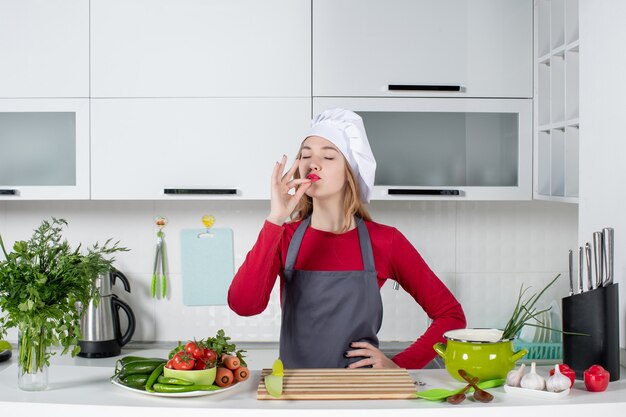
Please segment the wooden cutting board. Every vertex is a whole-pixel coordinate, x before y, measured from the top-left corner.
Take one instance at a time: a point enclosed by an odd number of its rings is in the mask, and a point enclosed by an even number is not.
[[[257,399],[262,400],[353,400],[408,399],[415,399],[416,388],[406,369],[284,369],[283,392],[280,398],[272,397],[266,390],[264,382],[264,376],[271,374],[271,369],[263,369],[261,375],[257,392]]]

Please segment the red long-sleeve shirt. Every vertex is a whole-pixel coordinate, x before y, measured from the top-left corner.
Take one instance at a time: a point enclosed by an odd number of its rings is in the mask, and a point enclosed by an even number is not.
[[[462,307],[448,289],[431,270],[411,243],[395,228],[366,220],[372,246],[379,288],[389,279],[397,281],[416,301],[433,321],[425,333],[406,349],[392,358],[398,366],[411,369],[423,368],[435,355],[432,345],[443,340],[442,336],[446,331],[465,327],[466,323]],[[283,288],[283,270],[289,243],[300,222],[290,223],[279,226],[266,221],[255,244],[236,274],[229,288],[228,301],[230,308],[239,315],[250,316],[261,313],[267,306],[277,276],[281,277],[281,293]],[[295,269],[312,270],[363,270],[363,265],[357,228],[340,235],[307,227],[295,264]]]

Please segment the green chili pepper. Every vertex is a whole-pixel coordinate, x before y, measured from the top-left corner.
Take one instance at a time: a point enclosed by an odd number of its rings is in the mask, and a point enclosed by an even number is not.
[[[181,385],[172,385],[159,383],[155,383],[152,387],[156,392],[165,393],[180,393],[198,391],[213,391],[222,389],[218,386],[214,385],[189,385],[185,386]]]
[[[154,369],[150,376],[146,382],[145,386],[145,390],[148,392],[155,392],[152,388],[154,383],[156,382],[158,377],[160,376],[163,371],[165,364],[166,363],[162,363]]]
[[[194,384],[193,382],[182,379],[170,377],[166,377],[162,375],[158,377],[157,381],[162,384],[177,385],[189,386]]]

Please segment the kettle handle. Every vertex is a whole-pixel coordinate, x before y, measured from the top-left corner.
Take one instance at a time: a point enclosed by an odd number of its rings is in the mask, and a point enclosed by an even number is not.
[[[123,346],[129,342],[135,331],[136,325],[135,317],[133,312],[129,305],[121,300],[114,294],[113,294],[111,298],[111,303],[114,310],[113,318],[115,327],[116,337],[120,346]],[[128,318],[128,327],[123,336],[121,333],[120,327],[119,312],[120,308],[124,310]]]
[[[115,268],[111,268],[110,273],[111,285],[112,287],[115,283],[116,278],[118,278],[122,281],[125,291],[129,292],[130,293],[131,291],[129,282],[126,276],[121,272]]]

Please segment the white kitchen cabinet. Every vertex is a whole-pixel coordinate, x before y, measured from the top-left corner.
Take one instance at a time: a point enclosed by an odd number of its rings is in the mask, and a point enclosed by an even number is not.
[[[92,199],[140,199],[163,200],[192,199],[269,199],[271,172],[276,161],[285,153],[292,162],[310,122],[311,103],[309,98],[283,98],[279,99],[257,98],[238,99],[234,98],[187,98],[183,99],[93,99],[91,104],[92,120],[91,128],[92,148]]]
[[[0,98],[63,97],[89,97],[89,2],[84,0],[0,0]]]
[[[91,0],[91,93],[93,97],[305,97],[311,95],[311,0]]]
[[[574,203],[578,203],[579,189],[579,32],[578,0],[537,0],[535,7],[535,61],[535,122],[534,131],[535,148],[534,199]]]
[[[313,0],[313,96],[417,96],[533,98],[533,0]]]
[[[0,200],[22,200],[89,199],[89,99],[0,99]]]
[[[362,117],[377,164],[372,200],[530,200],[532,196],[532,99],[412,98],[314,98],[313,107],[315,115],[326,109],[339,107],[351,109]]]

